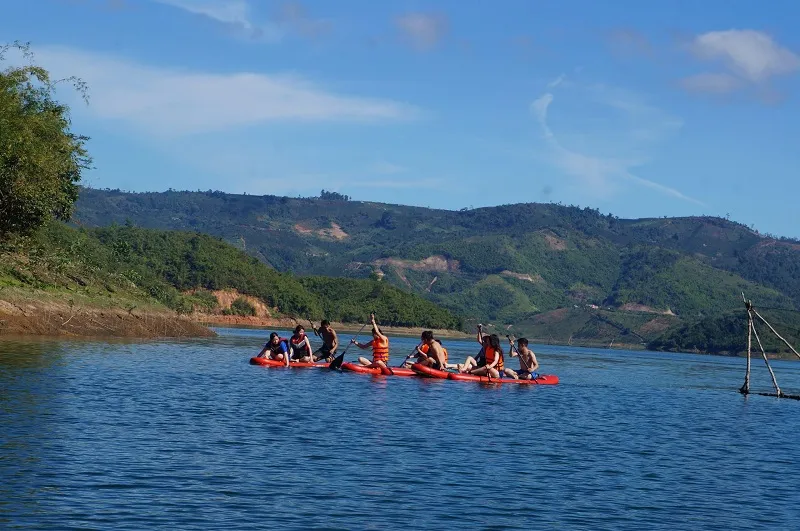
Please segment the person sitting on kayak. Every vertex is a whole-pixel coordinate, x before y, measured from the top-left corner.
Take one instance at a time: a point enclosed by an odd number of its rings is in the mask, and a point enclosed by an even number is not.
[[[418,349],[418,363],[439,370],[445,370],[447,367],[447,352],[444,348],[439,340],[433,338],[433,331],[424,331],[421,336],[422,343]]]
[[[313,357],[310,341],[310,339],[306,336],[304,327],[301,325],[297,325],[292,336],[289,341],[290,360],[294,362],[311,362]]]
[[[285,364],[288,365],[289,355],[289,349],[287,341],[274,332],[272,332],[268,341],[256,357],[265,357],[269,359],[280,361],[285,361]]]
[[[528,380],[537,378],[539,375],[535,372],[539,367],[537,359],[533,351],[528,348],[528,340],[525,338],[519,338],[517,342],[518,347],[515,347],[514,342],[509,337],[510,349],[510,357],[519,356],[520,370],[516,371],[509,368],[504,369],[504,373],[511,378]]]
[[[492,334],[485,343],[478,360],[470,356],[468,356],[464,363],[457,367],[459,372],[472,374],[478,376],[489,376],[493,378],[499,378],[501,374],[504,374],[504,364],[503,353],[499,338],[496,334]]]
[[[317,361],[324,359],[329,362],[335,357],[339,344],[338,341],[338,337],[336,333],[332,328],[328,320],[323,320],[320,325],[320,328],[317,330],[323,342],[322,346],[314,352],[314,360]]]
[[[367,358],[359,357],[359,362],[363,365],[369,368],[387,368],[387,364],[389,360],[389,338],[382,333],[376,323],[374,314],[370,315],[373,339],[367,343],[360,343],[354,338],[350,341],[362,350],[372,347],[373,357],[371,363]]]
[[[477,342],[481,345],[481,349],[474,360],[481,365],[485,364],[484,360],[485,358],[485,351],[488,346],[490,346],[490,335],[482,331],[482,325],[478,323],[477,330]]]

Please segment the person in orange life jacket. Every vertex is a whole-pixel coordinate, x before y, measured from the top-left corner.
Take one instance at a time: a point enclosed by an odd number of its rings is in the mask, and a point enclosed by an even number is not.
[[[476,361],[473,357],[468,357],[464,364],[458,367],[459,372],[472,374],[478,376],[489,376],[493,378],[499,378],[501,374],[504,374],[504,364],[503,353],[499,338],[496,334],[489,335],[488,346],[484,346],[482,359]]]
[[[313,357],[310,339],[305,333],[305,328],[301,325],[297,325],[294,331],[294,335],[289,340],[289,344],[290,360],[297,362],[311,362]]]
[[[289,349],[287,341],[279,336],[276,332],[272,332],[269,339],[257,356],[258,357],[266,357],[273,360],[284,361],[287,366],[289,362]]]
[[[517,342],[518,346],[517,350],[520,358],[520,370],[516,371],[509,368],[504,369],[505,375],[515,379],[521,379],[528,380],[537,378],[539,376],[536,370],[540,367],[533,351],[528,348],[528,340],[525,338],[519,338]],[[509,342],[511,347],[510,356],[518,356],[515,352],[513,341],[509,337]]]
[[[361,349],[365,349],[372,348],[373,354],[372,362],[363,357],[359,357],[359,362],[363,365],[369,368],[386,368],[389,360],[389,338],[382,333],[376,323],[374,314],[370,315],[372,330],[372,340],[366,343],[360,343],[354,338],[350,341]]]
[[[440,370],[445,370],[447,367],[448,356],[446,351],[439,340],[433,338],[433,331],[424,331],[421,336],[422,344],[417,348],[418,356],[418,362],[423,365]]]

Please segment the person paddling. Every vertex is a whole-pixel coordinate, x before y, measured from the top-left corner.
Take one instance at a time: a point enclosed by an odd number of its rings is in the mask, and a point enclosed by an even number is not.
[[[336,355],[336,351],[339,345],[338,337],[328,320],[323,320],[320,325],[319,329],[314,331],[318,332],[323,342],[322,346],[315,351],[314,352],[314,361],[325,360],[330,363]]]
[[[382,333],[376,323],[374,314],[370,314],[370,320],[372,327],[372,340],[366,343],[360,343],[354,338],[350,341],[362,350],[372,348],[373,356],[371,363],[367,358],[359,357],[359,362],[363,365],[369,368],[387,368],[387,364],[389,360],[389,338]]]
[[[418,349],[418,363],[439,370],[446,370],[448,358],[447,352],[444,348],[439,340],[434,338],[432,331],[424,331],[421,336],[422,343]]]
[[[289,341],[290,360],[296,362],[311,362],[313,355],[309,337],[305,333],[305,328],[301,325],[297,325],[292,336]]]
[[[472,374],[478,376],[488,376],[494,378],[499,378],[504,372],[504,364],[503,353],[499,338],[495,333],[488,337],[488,340],[484,340],[484,346],[478,360],[469,356],[462,365],[458,366],[459,372]]]
[[[463,364],[456,364],[455,367],[459,372],[463,371],[464,367],[468,366],[477,366],[479,367],[485,365],[485,352],[488,347],[490,347],[490,335],[482,332],[482,324],[477,324],[477,342],[481,345],[481,349],[476,356],[477,357],[467,356]]]
[[[272,332],[268,341],[256,357],[266,357],[266,358],[278,361],[284,361],[288,367],[289,361],[289,347],[286,339],[281,338],[277,333]]]
[[[515,371],[509,368],[504,369],[505,374],[511,378],[527,380],[534,379],[540,376],[535,372],[539,367],[538,361],[533,351],[528,348],[528,340],[525,338],[519,338],[517,341],[517,347],[515,347],[513,340],[509,337],[510,349],[510,357],[519,356],[520,367],[520,371]]]

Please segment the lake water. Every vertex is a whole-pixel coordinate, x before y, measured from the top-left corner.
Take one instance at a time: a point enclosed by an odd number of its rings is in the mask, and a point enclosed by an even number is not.
[[[560,376],[559,386],[488,386],[467,382],[375,377],[313,369],[284,370],[247,365],[267,334],[251,330],[219,329],[220,337],[202,340],[145,342],[33,341],[0,343],[0,529],[239,529],[270,528],[385,529],[389,528],[562,529],[800,529],[800,401],[737,394],[744,377],[744,359],[536,346],[543,372]],[[783,391],[800,394],[800,362],[772,362]],[[475,342],[446,341],[452,360],[477,351]],[[754,360],[753,391],[771,390],[766,368]],[[392,338],[393,358],[399,360],[414,347],[414,339]]]

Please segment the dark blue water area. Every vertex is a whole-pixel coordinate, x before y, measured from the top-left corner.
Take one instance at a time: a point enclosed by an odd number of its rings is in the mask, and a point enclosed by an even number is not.
[[[560,376],[559,386],[503,386],[418,378],[380,377],[315,369],[274,369],[247,364],[267,335],[260,330],[219,329],[219,338],[158,342],[2,341],[0,349],[0,529],[252,529],[257,528],[378,529],[401,528],[440,529],[797,529],[800,525],[800,402],[738,393],[744,377],[745,360],[735,358],[535,346],[543,372]],[[800,363],[773,361],[782,390],[800,395]],[[769,391],[771,384],[762,360],[753,362],[753,391]],[[452,360],[476,353],[476,342],[446,341]],[[414,339],[392,338],[393,360],[398,361],[417,343]]]

